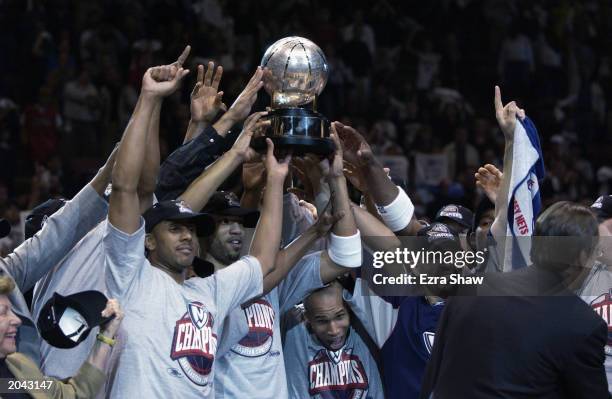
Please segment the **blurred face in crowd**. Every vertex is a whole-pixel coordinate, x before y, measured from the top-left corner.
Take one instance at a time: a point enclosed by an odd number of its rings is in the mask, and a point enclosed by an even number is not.
[[[151,233],[147,234],[145,245],[149,252],[149,258],[152,264],[161,265],[177,273],[181,273],[186,269],[192,265],[194,257],[197,255],[199,247],[197,239],[196,228],[195,224],[187,222],[171,221],[163,221],[156,225]]]
[[[209,248],[209,254],[225,265],[231,264],[239,259],[243,243],[244,235],[243,219],[241,217],[229,216],[220,216],[215,216],[216,224],[216,229]]]
[[[21,324],[20,318],[12,311],[11,304],[7,295],[0,295],[0,358],[4,358],[10,354],[16,352],[16,341],[18,329]]]
[[[350,323],[349,315],[342,299],[342,290],[340,284],[335,284],[313,293],[304,301],[306,320],[311,330],[326,349],[335,351],[340,349],[344,346],[347,336]]]

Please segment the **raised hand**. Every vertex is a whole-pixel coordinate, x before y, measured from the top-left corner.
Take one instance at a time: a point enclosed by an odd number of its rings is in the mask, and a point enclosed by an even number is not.
[[[310,154],[304,157],[294,157],[292,160],[291,168],[303,186],[303,190],[295,187],[289,188],[288,191],[291,192],[297,196],[302,200],[309,201],[313,201],[319,189],[321,174],[318,165],[318,159],[315,160],[313,156]]]
[[[197,81],[191,94],[191,103],[190,108],[192,121],[198,123],[202,122],[210,124],[220,110],[226,111],[227,107],[222,100],[223,92],[218,90],[223,71],[222,66],[218,66],[213,77],[214,63],[209,61],[206,73],[204,73],[204,66],[199,64],[198,69]]]
[[[343,148],[343,144],[338,136],[338,132],[336,127],[338,123],[334,122],[331,126],[331,131],[330,135],[335,145],[335,149],[332,157],[330,161],[330,168],[328,178],[340,177],[344,175]]]
[[[483,166],[485,167],[480,167],[475,175],[476,185],[484,190],[485,194],[489,199],[493,203],[495,203],[501,186],[501,182],[503,177],[503,173],[497,168],[491,164],[487,164]]]
[[[271,139],[266,138],[267,148],[267,152],[265,156],[264,163],[267,173],[267,180],[273,179],[283,181],[287,175],[289,171],[289,164],[291,160],[291,154],[288,155],[279,163],[274,154],[274,145]]]
[[[249,117],[245,122],[241,133],[233,145],[231,149],[243,162],[252,162],[259,159],[259,155],[255,150],[251,148],[250,144],[253,137],[256,132],[260,132],[271,122],[267,121],[260,121],[260,118],[268,114],[266,112],[258,112],[249,116]]]
[[[501,99],[501,92],[499,86],[495,86],[494,102],[496,119],[503,133],[506,140],[512,141],[514,137],[514,132],[517,117],[521,119],[521,120],[525,118],[525,111],[517,106],[515,101],[512,101],[504,106]]]
[[[331,230],[335,223],[344,217],[345,213],[344,211],[340,211],[332,215],[331,208],[331,201],[327,203],[327,204],[321,214],[321,216],[316,219],[316,222],[313,226],[317,233],[318,237],[324,237]],[[316,207],[315,210],[316,213]]]
[[[175,92],[179,86],[181,81],[190,71],[182,68],[183,64],[190,52],[190,46],[186,46],[183,52],[175,62],[169,65],[154,67],[148,69],[143,76],[142,85],[142,89],[143,93],[147,93],[156,97],[165,97]]]
[[[375,160],[371,148],[362,135],[352,127],[344,125],[339,122],[333,122],[332,127],[338,134],[343,146],[343,158],[355,167],[366,166]]]
[[[249,114],[253,105],[256,101],[258,92],[263,86],[262,78],[263,76],[263,71],[261,67],[258,67],[256,71],[244,89],[237,98],[229,109],[226,114],[234,123],[244,120]]]
[[[344,160],[344,173],[345,177],[349,180],[354,187],[362,193],[366,193],[368,188],[366,180],[361,170],[352,164]]]
[[[254,162],[244,163],[242,168],[242,180],[245,191],[257,191],[263,189],[266,180],[266,176],[264,164],[260,161],[261,162]]]

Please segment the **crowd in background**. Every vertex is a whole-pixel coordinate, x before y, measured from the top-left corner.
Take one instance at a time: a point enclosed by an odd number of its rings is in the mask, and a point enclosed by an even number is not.
[[[7,238],[1,252],[9,252],[20,239],[19,214],[51,196],[70,197],[91,175],[121,135],[137,100],[140,81],[145,69],[176,56],[187,42],[192,45],[189,82],[165,102],[160,125],[162,159],[181,143],[189,120],[189,94],[195,79],[195,65],[212,60],[224,67],[223,81],[224,101],[229,105],[244,86],[267,47],[280,38],[294,34],[311,39],[323,49],[332,70],[319,102],[319,110],[332,120],[340,120],[357,128],[394,173],[408,182],[408,191],[421,216],[428,216],[448,202],[473,206],[480,196],[474,182],[474,172],[485,163],[501,166],[505,141],[495,122],[492,101],[494,83],[502,86],[506,98],[516,99],[538,126],[548,174],[541,185],[544,204],[566,199],[590,204],[598,195],[611,192],[612,164],[608,155],[612,147],[612,82],[609,49],[612,42],[612,4],[605,1],[438,0],[425,2],[288,0],[284,1],[174,0],[141,0],[129,1],[11,0],[0,2],[0,216],[13,223],[12,237]],[[264,94],[254,109],[263,109],[270,101]]]

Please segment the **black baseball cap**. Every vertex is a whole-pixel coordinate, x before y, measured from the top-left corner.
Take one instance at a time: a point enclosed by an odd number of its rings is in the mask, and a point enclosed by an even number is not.
[[[608,195],[604,196],[600,196],[590,207],[597,217],[600,223],[608,219],[612,218],[612,195]]]
[[[211,198],[204,209],[208,213],[213,215],[228,216],[234,216],[243,218],[243,226],[250,228],[255,227],[259,218],[260,213],[258,210],[241,207],[238,198],[233,192],[217,191]]]
[[[417,233],[417,237],[423,237],[427,239],[428,248],[430,249],[437,248],[460,249],[460,243],[458,237],[448,225],[440,222],[435,222],[420,229]]]
[[[103,324],[112,319],[103,317],[101,313],[106,306],[108,300],[102,292],[93,291],[84,291],[66,296],[62,296],[56,292],[44,305],[37,320],[37,326],[42,338],[54,347],[66,349],[75,347],[87,338],[92,329]]]
[[[438,222],[453,221],[457,223],[466,228],[471,228],[473,220],[473,213],[468,208],[458,205],[451,204],[442,207],[438,212],[435,217],[434,221]]]
[[[50,199],[35,207],[27,217],[25,221],[24,235],[26,240],[30,238],[42,229],[48,218],[59,210],[68,202],[62,198]]]
[[[11,230],[11,226],[9,222],[6,220],[2,218],[0,218],[0,239],[9,235]]]
[[[150,233],[156,225],[163,221],[191,221],[195,223],[198,235],[203,236],[211,235],[214,231],[215,226],[214,219],[209,215],[205,213],[198,213],[193,211],[184,201],[174,200],[169,200],[156,203],[147,210],[143,215],[145,222],[145,229],[147,233]]]

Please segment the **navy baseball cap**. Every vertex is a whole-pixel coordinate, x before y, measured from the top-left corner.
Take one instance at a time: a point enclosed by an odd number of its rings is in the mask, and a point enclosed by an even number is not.
[[[113,319],[102,317],[101,313],[104,309],[108,300],[100,291],[91,291],[84,291],[66,296],[62,296],[56,292],[44,305],[37,321],[37,326],[42,338],[54,347],[66,349],[75,347],[87,338],[92,329]]]
[[[234,216],[243,218],[243,223],[245,227],[251,228],[256,226],[260,214],[258,210],[241,207],[240,203],[237,197],[233,192],[217,191],[211,198],[204,209],[208,213],[213,215],[228,216]]]
[[[24,235],[26,240],[30,238],[42,229],[48,218],[59,210],[68,202],[62,198],[50,199],[35,207],[27,217],[25,221]]]
[[[612,195],[608,195],[604,196],[601,196],[591,205],[590,209],[594,212],[598,219],[600,223],[608,219],[612,218]]]
[[[147,210],[143,215],[145,222],[145,229],[147,233],[150,233],[156,225],[163,221],[190,221],[195,223],[198,235],[203,236],[211,235],[214,231],[215,227],[214,219],[209,215],[205,213],[198,213],[193,211],[184,201],[174,200],[169,200],[156,203]]]
[[[443,223],[435,222],[420,229],[417,233],[417,237],[422,237],[426,238],[429,247],[447,247],[450,249],[460,249],[460,245],[458,237],[452,230],[450,227]]]
[[[466,228],[471,228],[473,220],[473,215],[472,211],[465,207],[458,205],[451,204],[443,207],[439,210],[435,217],[434,221],[438,222],[453,221],[457,223]]]

